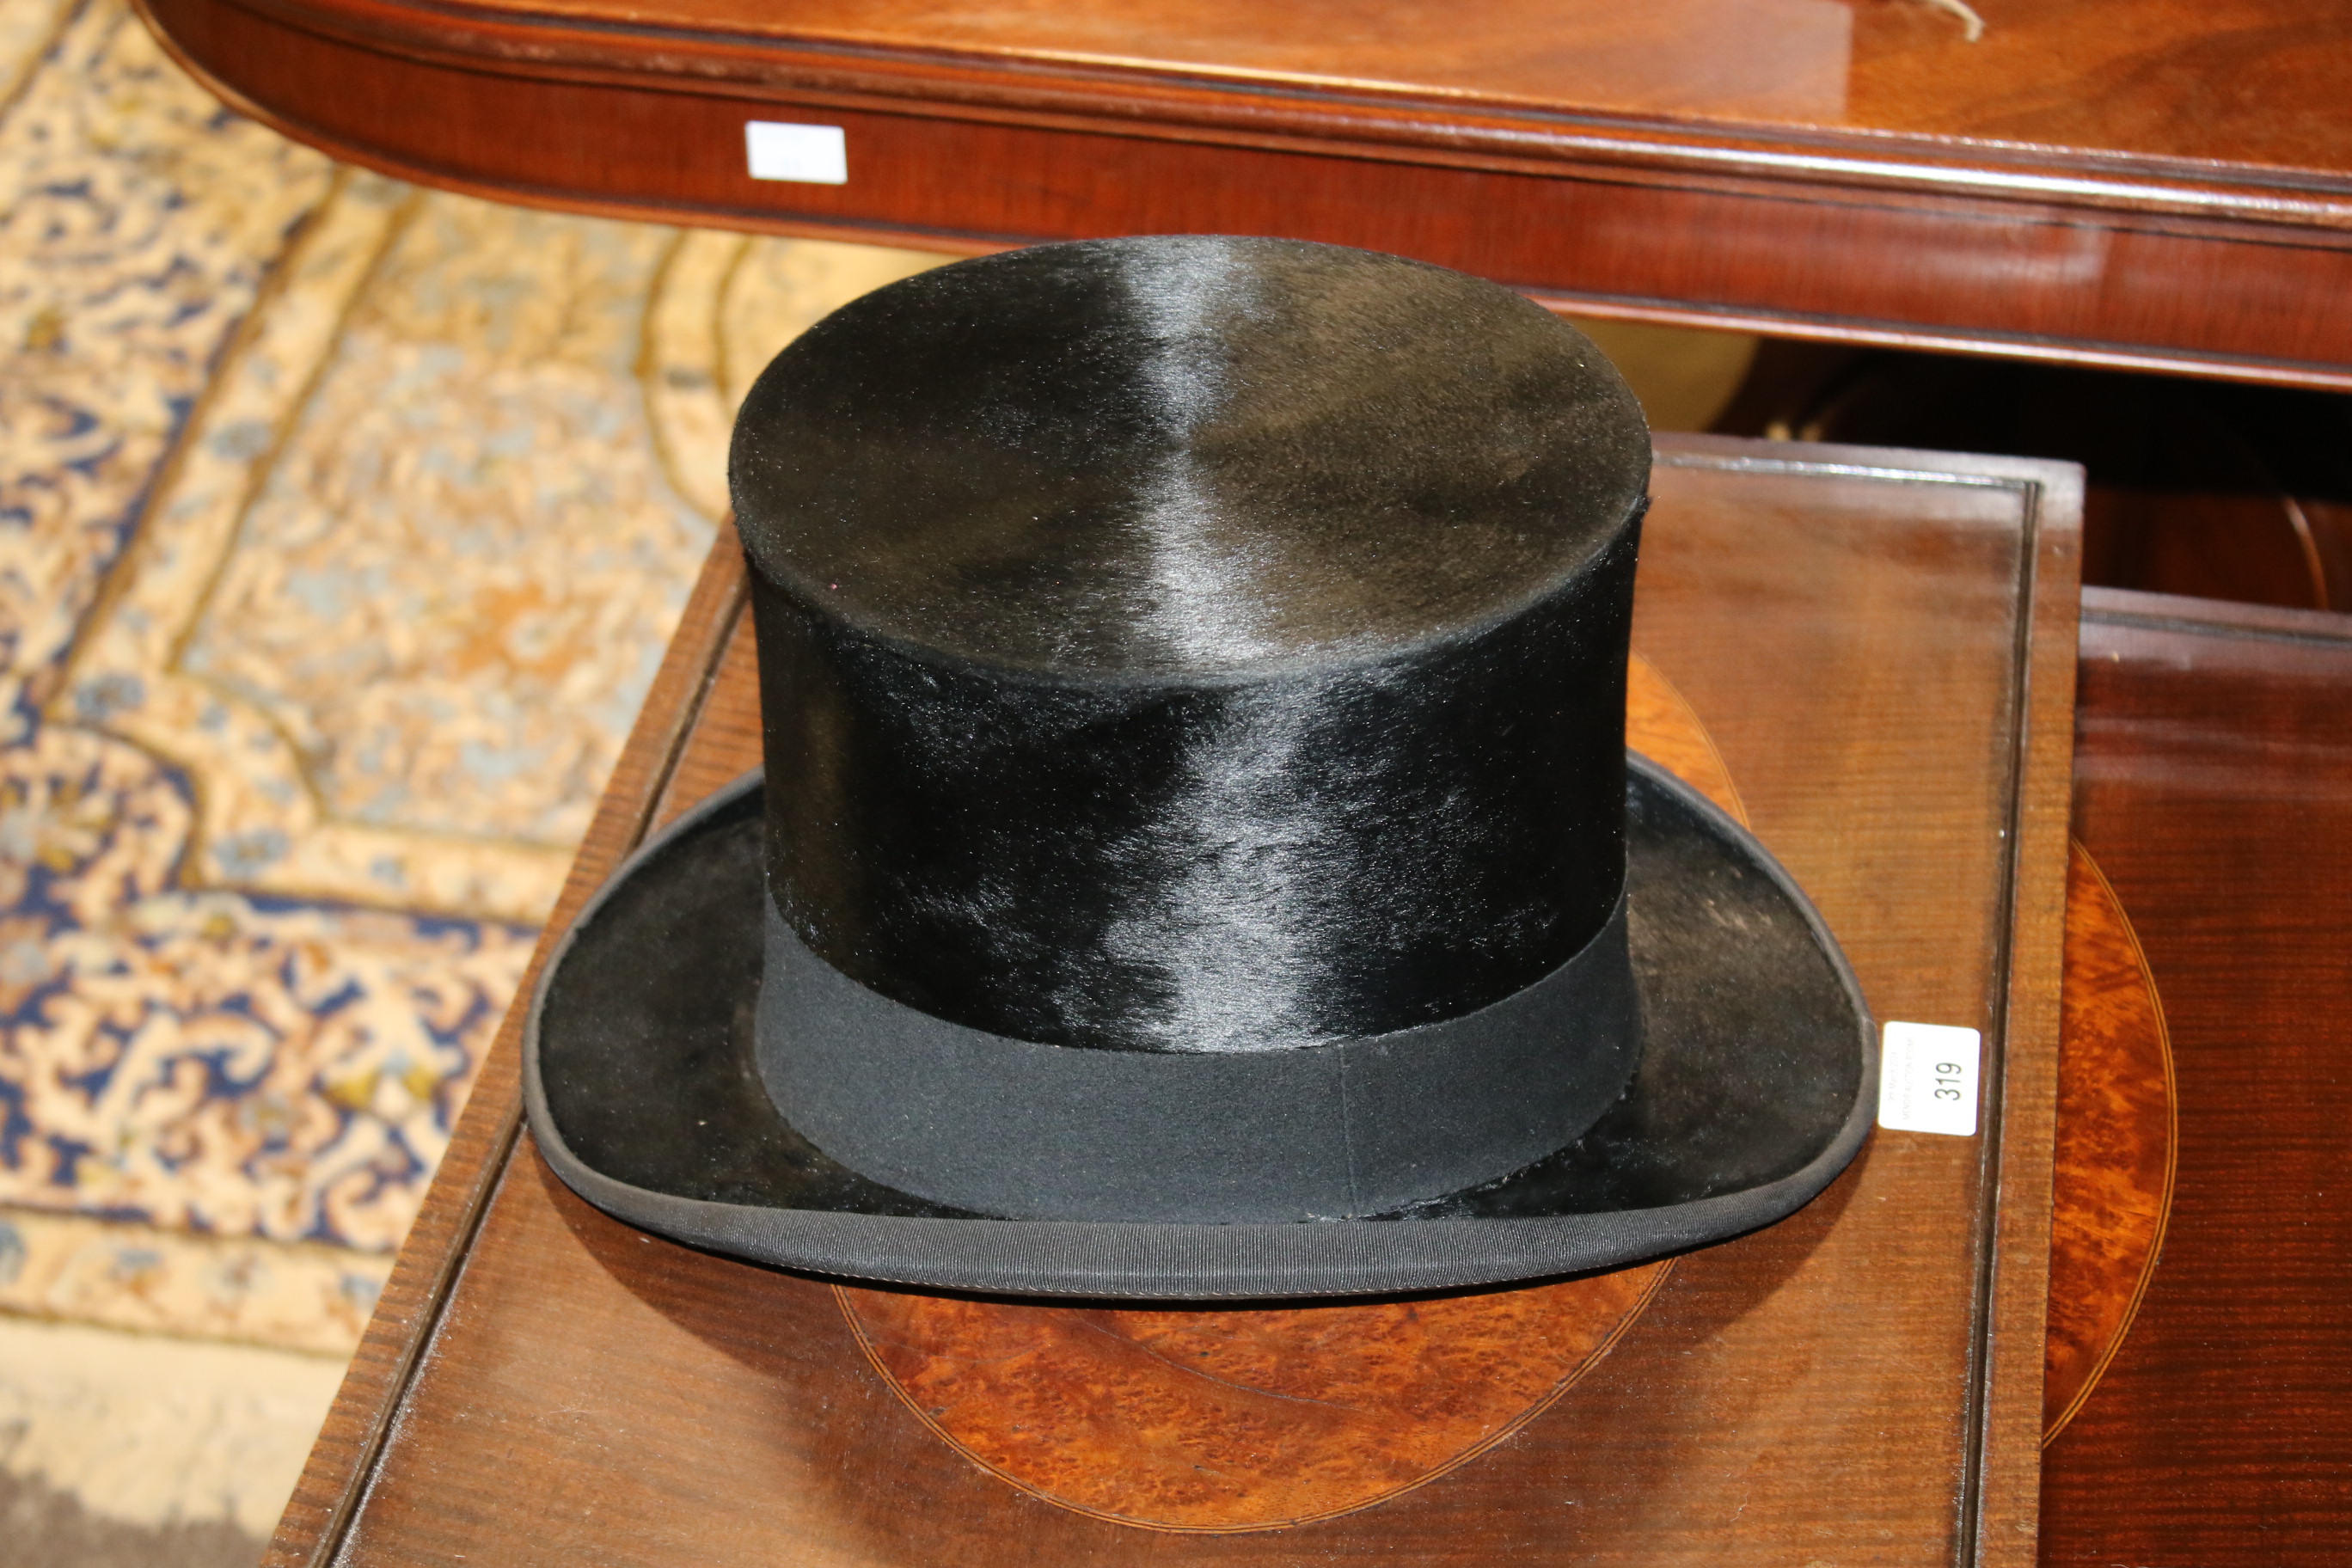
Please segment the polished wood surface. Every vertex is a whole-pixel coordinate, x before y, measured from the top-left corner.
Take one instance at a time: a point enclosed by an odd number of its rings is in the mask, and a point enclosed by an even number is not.
[[[2084,595],[2074,826],[2130,915],[2164,1003],[2178,1089],[2178,1167],[2168,1220],[2135,1320],[2096,1385],[2044,1454],[2042,1562],[2065,1568],[2317,1568],[2352,1561],[2352,1120],[2344,1113],[2352,1041],[2352,618],[2095,589]]]
[[[836,1286],[836,1294],[869,1362],[919,1423],[984,1470],[1040,1500],[1102,1520],[1159,1531],[1222,1533],[1293,1528],[1388,1502],[1475,1459],[1548,1409],[1609,1352],[1672,1272],[1672,1260],[1529,1288],[1362,1304],[1250,1310],[1076,1308]]]
[[[1460,5],[1304,3],[894,0],[141,0],[179,57],[236,103],[342,157],[501,198],[794,231],[896,237],[955,249],[1123,232],[1195,230],[1278,234],[1390,249],[1474,271],[1593,312],[2337,386],[2352,384],[2352,15],[2293,0],[1982,0],[1983,37],[1932,0],[1475,0]],[[747,118],[842,126],[851,171],[841,186],[751,180],[742,153]]]
[[[1823,1198],[1784,1224],[1679,1259],[1643,1304],[1638,1281],[1451,1311],[1581,1323],[1467,1414],[1383,1426],[1390,1469],[1370,1507],[1286,1529],[1221,1529],[1198,1500],[1143,1530],[1100,1517],[1149,1488],[1087,1493],[1070,1473],[1036,1461],[1012,1415],[918,1417],[905,1394],[959,1316],[675,1247],[606,1219],[557,1184],[514,1135],[509,1037],[274,1545],[271,1563],[1773,1563],[1831,1541],[1885,1562],[2021,1563],[2032,1558],[2041,1396],[2078,492],[2071,469],[1992,460],[1690,440],[1664,446],[1655,480],[1634,636],[1661,680],[1640,687],[1655,710],[1686,702],[1712,740],[1685,755],[1726,768],[1759,833],[1822,907],[1881,1015],[1986,1029],[2000,1068],[1975,1140],[1883,1132]],[[756,756],[756,686],[725,552],[698,594],[698,622],[662,675],[664,699],[695,718],[649,713],[642,750],[583,858],[582,882],[610,868],[634,825],[668,816]],[[1360,1305],[1302,1309],[1284,1331],[1310,1337]],[[1120,1336],[1158,1350],[1183,1321],[1129,1321]],[[1452,1379],[1390,1382],[1404,1405],[1451,1388]]]
[[[2045,1446],[2069,1424],[2124,1342],[2160,1252],[2177,1170],[2176,1098],[2168,1033],[2144,950],[2112,886],[2084,847],[2075,842],[2070,855],[2043,1404]]]

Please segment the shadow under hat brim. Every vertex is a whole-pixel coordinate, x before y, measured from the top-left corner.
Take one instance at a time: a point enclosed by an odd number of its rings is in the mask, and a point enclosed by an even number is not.
[[[1174,1300],[1272,1299],[1450,1289],[1618,1266],[1732,1237],[1789,1215],[1821,1192],[1860,1150],[1877,1095],[1874,1030],[1854,977],[1820,918],[1780,866],[1741,826],[1655,765],[1631,756],[1627,796],[1629,932],[1643,1017],[1642,1059],[1629,1089],[1580,1139],[1507,1175],[1388,1214],[1345,1220],[1216,1224],[1008,1220],[951,1209],[870,1181],[830,1158],[784,1121],[761,1081],[754,1044],[765,904],[761,779],[748,774],[665,830],[624,865],[557,945],[529,1012],[523,1038],[525,1105],[533,1137],[557,1175],[591,1204],[625,1221],[690,1245],[774,1266],[896,1283],[1013,1294]]]

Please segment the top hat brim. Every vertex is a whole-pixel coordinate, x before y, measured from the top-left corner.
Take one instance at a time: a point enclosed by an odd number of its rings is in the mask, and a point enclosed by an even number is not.
[[[1780,866],[1739,824],[1655,765],[1631,755],[1627,788],[1627,926],[1643,1022],[1640,1062],[1629,1089],[1581,1138],[1499,1179],[1375,1216],[1282,1223],[1126,1223],[997,1218],[950,1208],[871,1181],[833,1160],[789,1125],[765,1090],[754,1052],[765,900],[761,777],[748,774],[666,829],[621,867],[555,947],[526,1017],[523,1085],[530,1128],[554,1173],[589,1203],[626,1222],[696,1247],[775,1266],[866,1279],[1007,1294],[1172,1300],[1270,1299],[1441,1289],[1614,1267],[1727,1238],[1787,1216],[1823,1190],[1861,1148],[1877,1096],[1873,1027],[1854,976],[1818,914]],[[903,1005],[866,992],[878,1021]]]

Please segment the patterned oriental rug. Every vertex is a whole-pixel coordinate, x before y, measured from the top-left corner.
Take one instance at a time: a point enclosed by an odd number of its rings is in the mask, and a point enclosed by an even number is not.
[[[736,399],[772,351],[834,305],[943,258],[552,216],[431,193],[336,164],[227,112],[179,72],[118,0],[0,0],[0,1312],[347,1355],[418,1202],[724,510],[724,443]]]

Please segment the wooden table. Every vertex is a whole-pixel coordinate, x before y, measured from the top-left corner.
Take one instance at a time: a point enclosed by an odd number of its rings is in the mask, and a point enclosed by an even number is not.
[[[2074,826],[2112,881],[2143,942],[2168,1023],[2177,1119],[2168,1219],[2137,1314],[2100,1381],[2044,1454],[2042,1560],[2055,1568],[2338,1568],[2352,1554],[2352,617],[2093,589],[2084,594]]]
[[[1121,232],[1216,231],[1285,235],[1389,250],[1462,268],[1589,313],[2340,387],[2352,384],[2352,11],[2307,0],[1978,0],[1979,39],[1958,0],[139,0],[178,57],[235,104],[341,157],[488,196],[619,214],[967,248]],[[746,168],[744,125],[750,120],[834,126],[846,133],[845,184],[755,181]]]
[[[1684,437],[1662,444],[1633,632],[1649,702],[1691,714],[1680,767],[1740,810],[1822,907],[1881,1016],[1979,1026],[1992,1064],[1980,1137],[1883,1133],[1830,1192],[1790,1222],[1679,1258],[1571,1382],[1458,1468],[1360,1512],[1266,1531],[1167,1533],[1051,1505],[971,1464],[898,1404],[846,1322],[876,1315],[814,1282],[690,1251],[607,1220],[559,1186],[519,1131],[513,1024],[489,1060],[268,1556],[269,1563],[1777,1563],[1793,1559],[2023,1567],[2033,1555],[2071,711],[2080,479],[2063,465]],[[638,837],[757,760],[757,703],[739,555],[723,544],[708,567],[559,908],[559,925]]]

